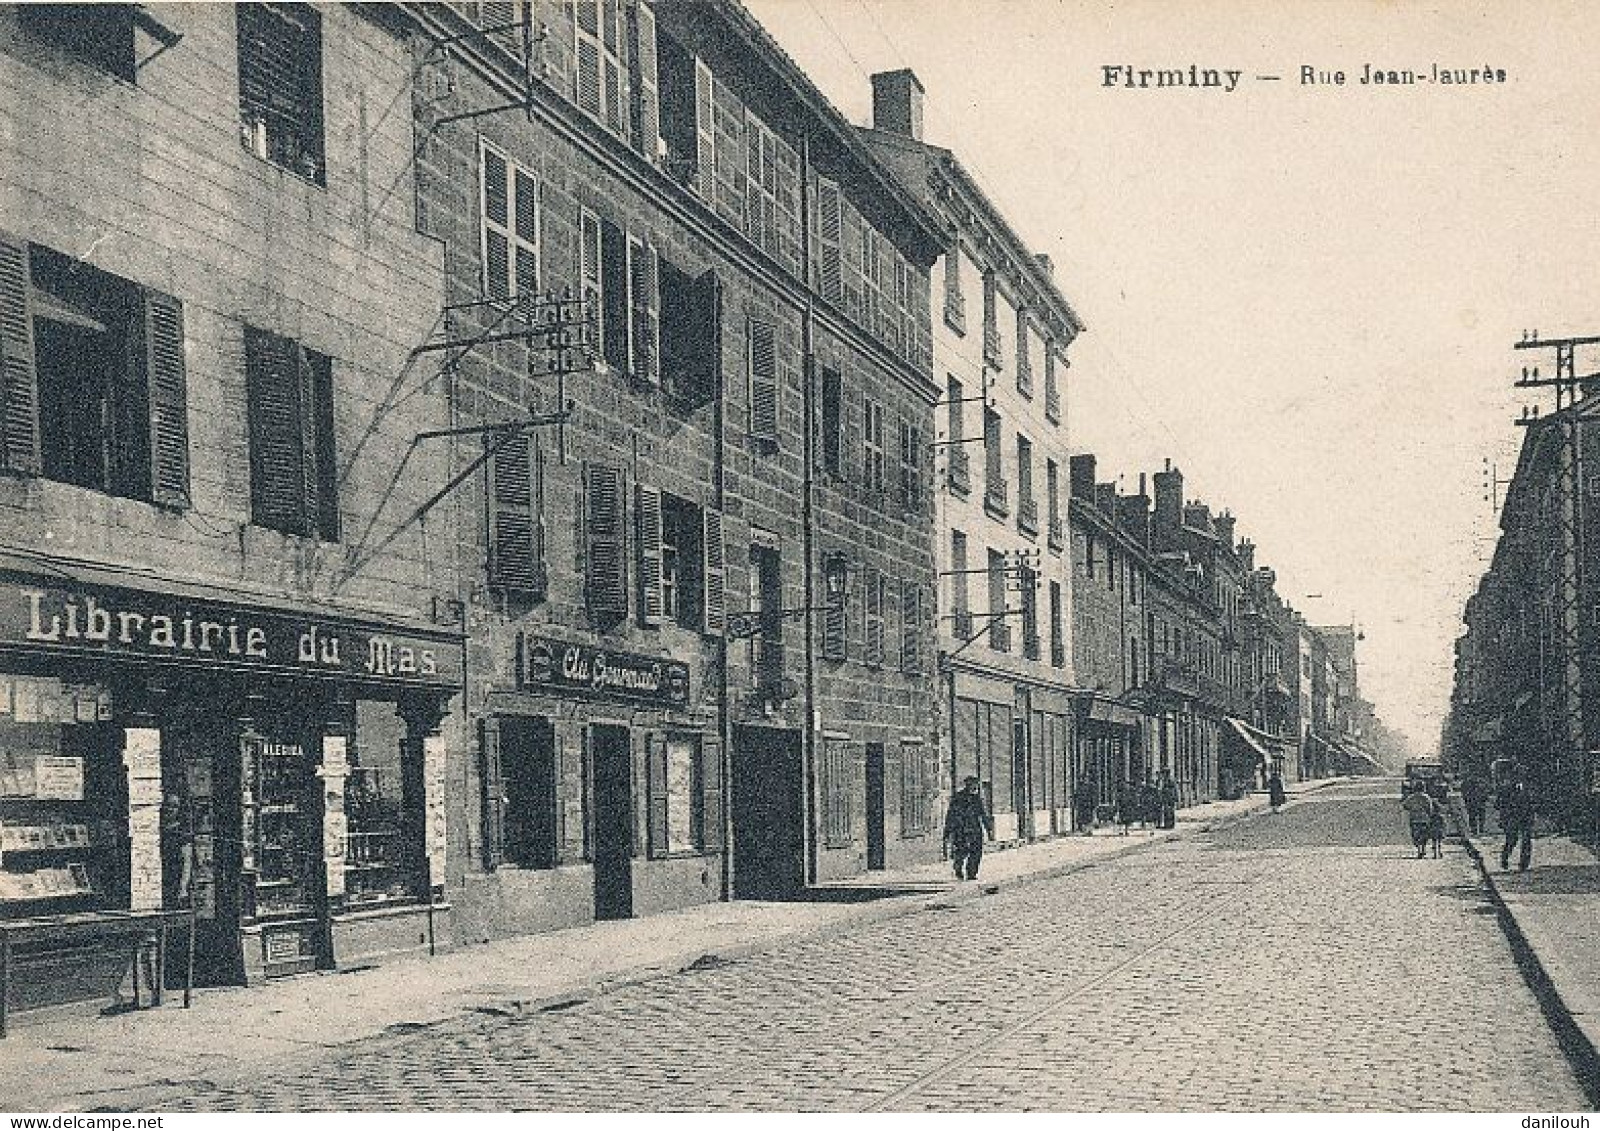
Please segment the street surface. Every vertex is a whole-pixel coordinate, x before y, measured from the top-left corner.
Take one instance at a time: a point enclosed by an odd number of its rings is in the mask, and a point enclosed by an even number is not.
[[[714,963],[526,1018],[475,1016],[353,1046],[330,1062],[299,1066],[236,1086],[152,1102],[160,1110],[1302,1110],[1581,1110],[1586,1101],[1520,975],[1468,857],[1451,845],[1441,861],[1414,859],[1391,781],[1328,788],[1270,814],[953,907],[865,925],[728,963]]]

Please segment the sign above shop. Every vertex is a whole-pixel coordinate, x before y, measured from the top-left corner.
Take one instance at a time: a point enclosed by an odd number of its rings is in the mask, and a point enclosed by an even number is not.
[[[656,657],[598,649],[588,645],[567,643],[529,635],[523,638],[522,683],[531,688],[680,709],[687,708],[689,701],[689,669],[686,663]]]
[[[0,648],[38,653],[150,659],[196,667],[245,669],[441,687],[459,687],[463,647],[458,641],[349,621],[134,590],[50,581],[35,583],[0,582]]]

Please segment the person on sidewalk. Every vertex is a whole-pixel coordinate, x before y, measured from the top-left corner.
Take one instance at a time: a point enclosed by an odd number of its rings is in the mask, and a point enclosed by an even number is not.
[[[1175,828],[1175,812],[1177,804],[1177,791],[1170,770],[1162,770],[1157,790],[1160,813],[1160,828],[1171,829]]]
[[[1489,792],[1488,784],[1481,775],[1474,773],[1464,779],[1461,785],[1461,794],[1468,819],[1469,835],[1480,835],[1484,833],[1486,824],[1486,811]]]
[[[1131,825],[1135,817],[1135,792],[1128,782],[1124,780],[1118,784],[1116,792],[1116,820],[1119,827],[1119,834],[1125,836],[1129,835]]]
[[[983,802],[978,777],[969,776],[964,779],[962,789],[953,796],[944,822],[944,840],[957,880],[975,880],[978,875],[986,838],[993,835],[992,821]]]
[[[1501,798],[1500,818],[1504,834],[1504,841],[1501,853],[1501,871],[1507,871],[1512,850],[1520,844],[1518,871],[1526,871],[1531,863],[1533,826],[1534,815],[1532,797],[1526,781],[1523,777],[1519,776],[1512,780]]]
[[[1419,860],[1426,855],[1432,824],[1434,803],[1420,781],[1412,781],[1401,804],[1406,815],[1412,842]]]
[[[1442,842],[1445,830],[1445,824],[1449,803],[1449,789],[1447,781],[1441,776],[1433,779],[1427,784],[1427,792],[1434,805],[1430,828],[1430,839],[1434,858],[1439,859],[1442,854]]]
[[[1091,782],[1084,780],[1079,783],[1074,795],[1075,817],[1077,830],[1083,835],[1092,835],[1095,823],[1095,811],[1097,803],[1096,789]]]
[[[1273,769],[1268,781],[1269,804],[1273,813],[1277,813],[1287,801],[1286,792],[1281,774],[1277,769]]]

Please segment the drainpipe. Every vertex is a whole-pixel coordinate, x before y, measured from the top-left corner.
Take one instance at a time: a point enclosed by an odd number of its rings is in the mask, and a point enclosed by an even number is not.
[[[810,278],[813,251],[810,236],[811,210],[809,132],[801,136],[800,201],[801,272],[805,298],[802,325],[803,488],[802,493],[802,537],[805,681],[804,757],[806,880],[809,885],[818,882],[819,858],[816,806],[817,746],[821,719],[817,696],[817,673],[815,649],[815,475],[814,470],[816,361],[815,356],[815,307]]]
[[[730,901],[733,897],[735,877],[734,867],[733,774],[732,727],[729,706],[729,649],[726,619],[726,582],[724,588],[724,625],[716,647],[718,732],[721,740],[722,832],[721,901]],[[725,497],[725,371],[721,348],[723,312],[720,283],[714,290],[714,323],[716,338],[713,351],[717,366],[713,430],[713,504],[724,517],[723,564],[726,578],[727,556]]]

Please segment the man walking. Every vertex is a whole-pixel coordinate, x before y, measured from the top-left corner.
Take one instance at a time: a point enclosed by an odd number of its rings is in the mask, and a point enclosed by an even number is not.
[[[1511,853],[1520,840],[1518,871],[1526,871],[1531,863],[1533,824],[1533,809],[1532,798],[1525,779],[1519,775],[1509,783],[1501,798],[1500,817],[1505,837],[1501,855],[1501,871],[1508,870]]]
[[[962,789],[952,797],[944,825],[944,841],[957,879],[973,880],[977,878],[986,837],[993,834],[992,821],[984,805],[977,776],[969,776],[964,779]]]
[[[1470,835],[1480,835],[1485,831],[1486,821],[1486,811],[1489,791],[1488,786],[1482,776],[1475,772],[1464,779],[1461,784],[1461,795],[1468,819]]]

